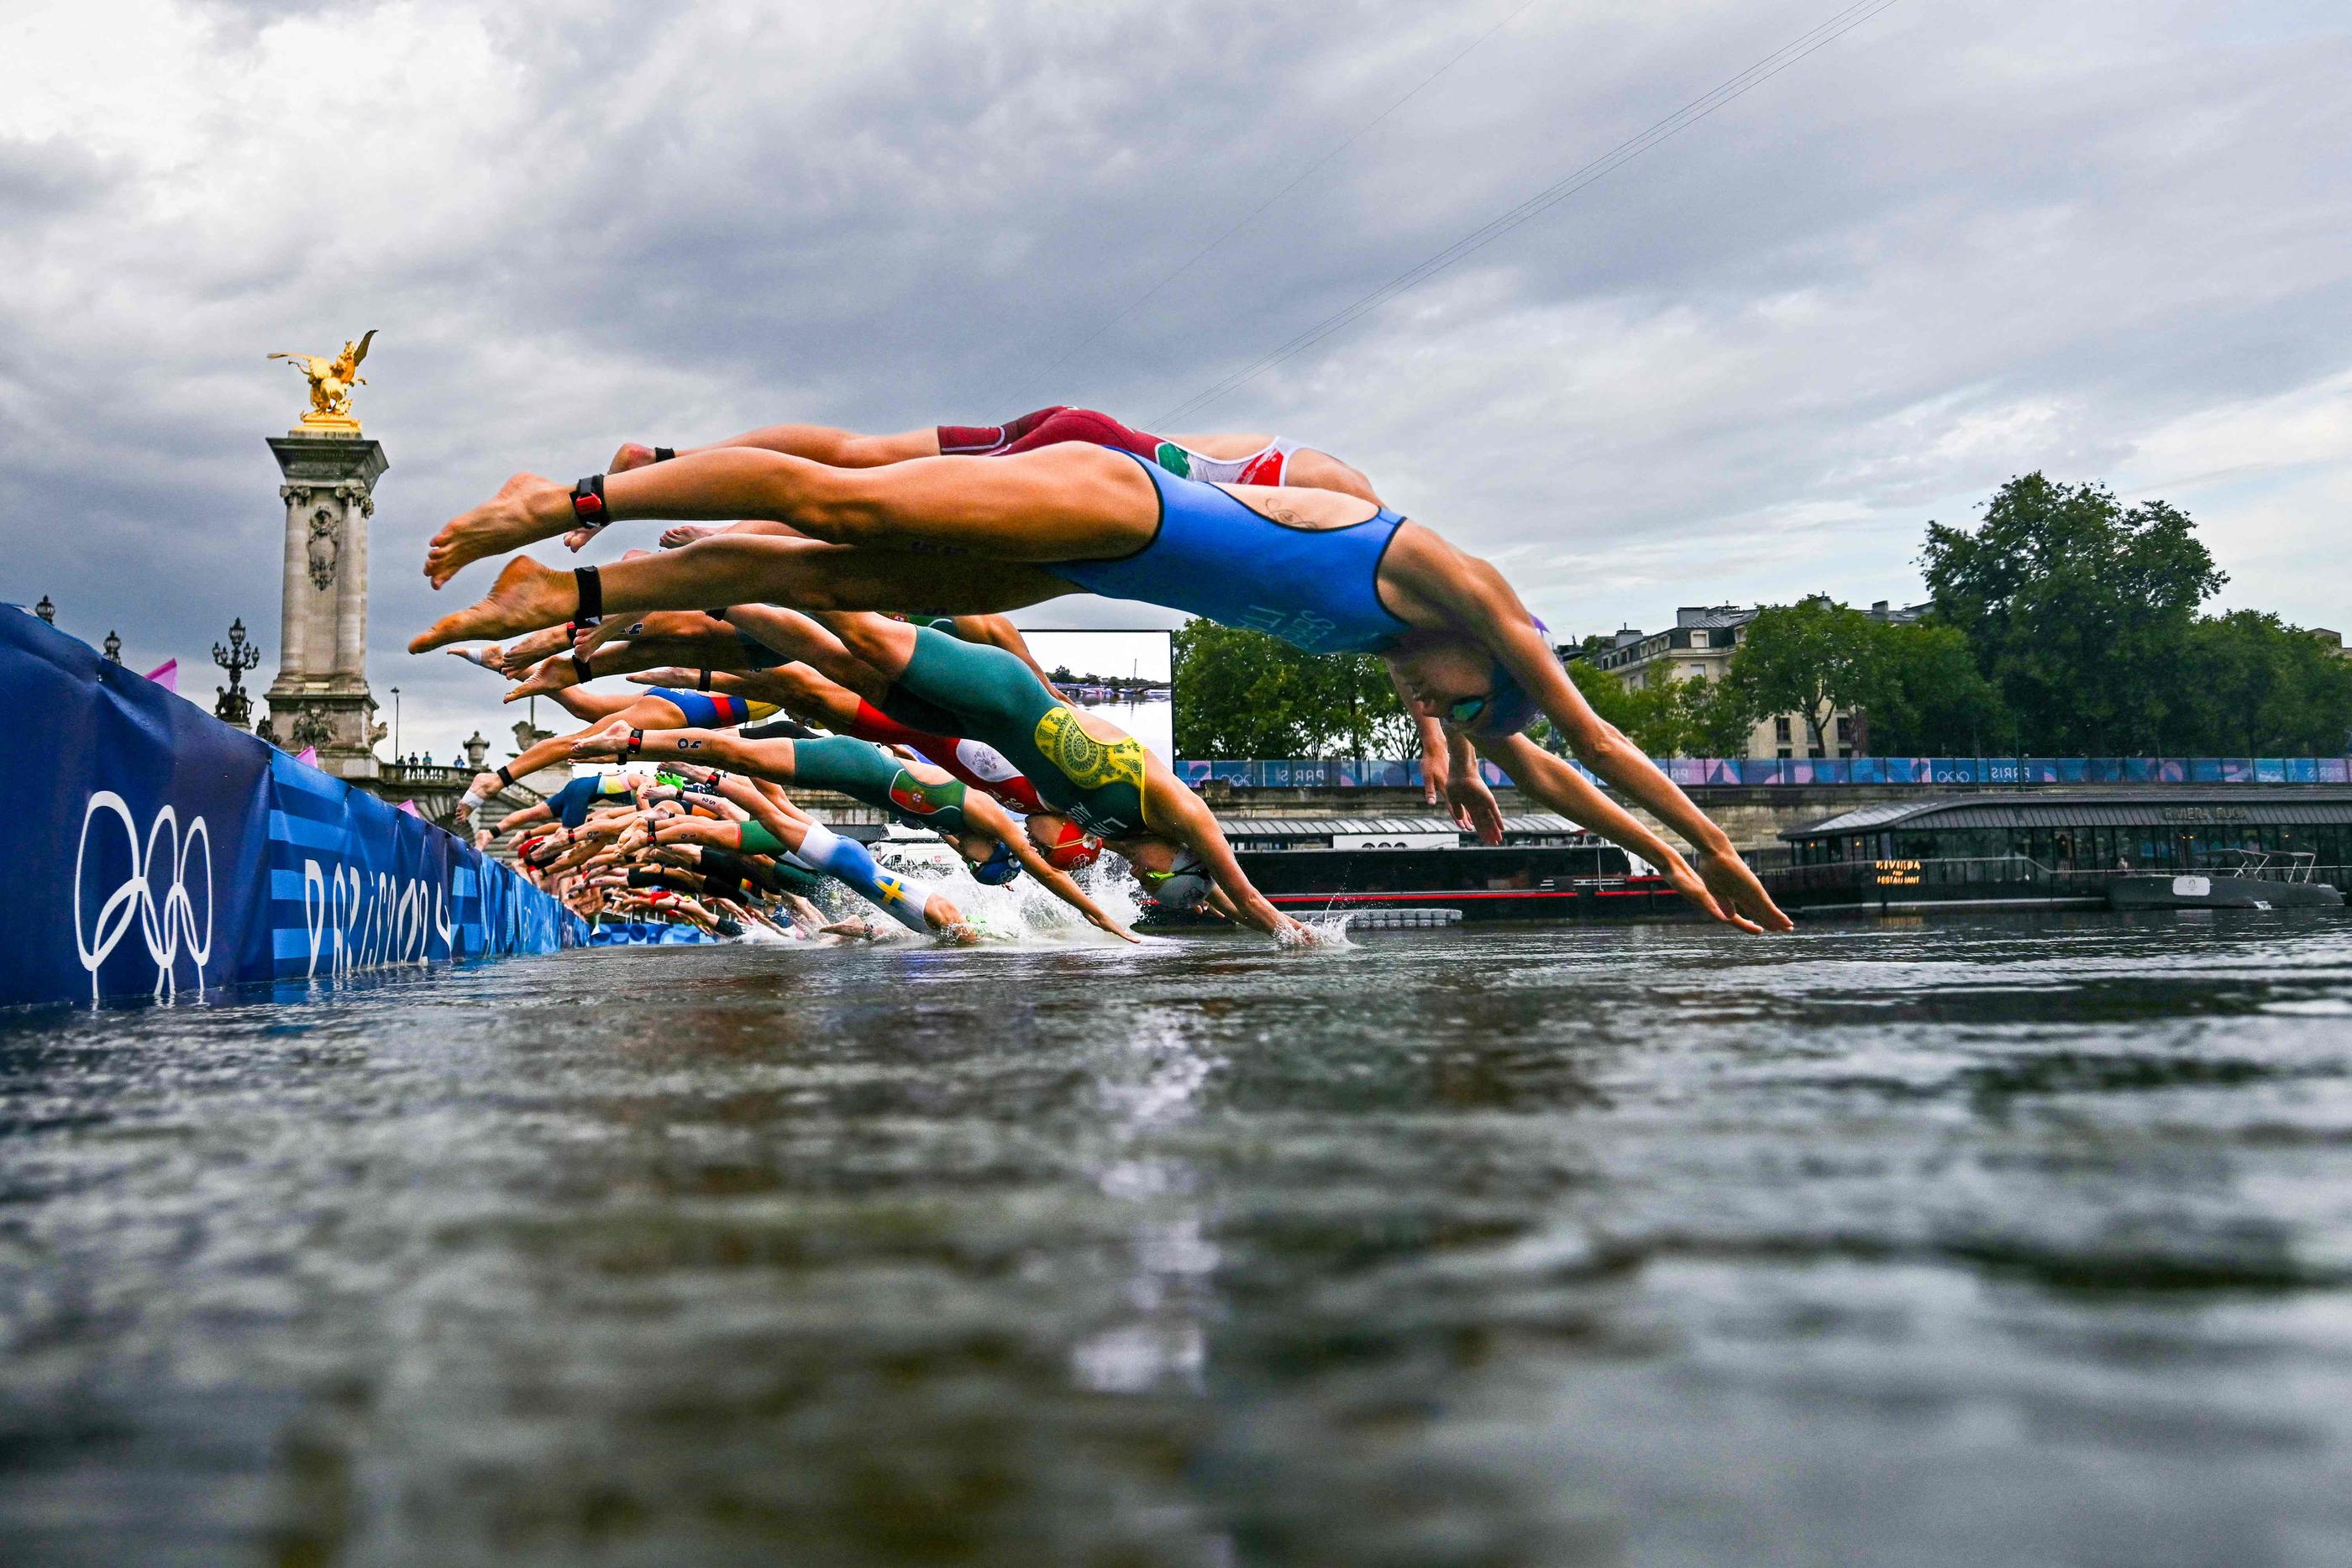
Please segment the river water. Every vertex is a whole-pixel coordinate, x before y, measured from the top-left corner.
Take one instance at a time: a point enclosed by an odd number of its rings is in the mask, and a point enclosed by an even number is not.
[[[296,1002],[257,1000],[0,1020],[0,1555],[16,1562],[1956,1564],[2341,1564],[2352,1561],[2352,925],[2340,917],[2080,915],[1827,925],[1769,942],[1679,925],[1366,934],[1351,950],[1301,955],[1225,936],[1104,948],[600,950],[383,980]]]

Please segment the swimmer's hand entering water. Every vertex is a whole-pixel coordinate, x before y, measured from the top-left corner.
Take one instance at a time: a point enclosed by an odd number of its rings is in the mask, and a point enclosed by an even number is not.
[[[1795,922],[1779,908],[1753,873],[1735,852],[1702,852],[1697,870],[1723,918],[1748,933],[1792,931]]]

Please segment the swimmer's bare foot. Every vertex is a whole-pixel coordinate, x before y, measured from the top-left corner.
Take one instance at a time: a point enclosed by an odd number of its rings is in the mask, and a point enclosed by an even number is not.
[[[561,625],[535,632],[505,644],[503,673],[519,679],[524,676],[532,666],[550,656],[566,652],[571,643],[570,627]]]
[[[677,549],[727,531],[725,528],[710,525],[677,524],[663,531],[658,539],[659,546],[665,549]]]
[[[656,461],[656,454],[652,446],[625,441],[616,451],[607,468],[608,474],[620,474],[648,465]]]
[[[425,575],[436,591],[471,561],[567,532],[576,521],[568,487],[541,476],[525,473],[510,476],[493,499],[444,524],[428,546]]]
[[[506,674],[499,644],[492,643],[478,650],[465,648],[451,648],[445,651],[450,655],[457,657],[479,667],[499,674]]]
[[[569,745],[569,754],[575,760],[621,758],[628,753],[632,727],[625,720],[616,719],[604,730],[575,737]]]
[[[504,695],[501,701],[508,704],[569,688],[579,684],[578,674],[568,656],[558,656],[543,661],[527,672],[525,678]]]
[[[599,649],[614,642],[625,641],[642,625],[642,621],[635,622],[609,616],[597,624],[590,626],[574,625],[572,630],[572,650],[581,658],[589,658]]]
[[[525,556],[511,561],[501,570],[489,593],[478,603],[444,617],[409,643],[411,653],[421,653],[457,642],[509,635],[562,623],[577,612],[578,594],[570,572],[552,570]]]

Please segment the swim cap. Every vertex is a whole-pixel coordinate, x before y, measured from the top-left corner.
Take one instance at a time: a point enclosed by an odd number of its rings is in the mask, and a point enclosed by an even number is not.
[[[1492,688],[1484,706],[1466,727],[1472,734],[1492,737],[1510,737],[1524,730],[1543,715],[1538,703],[1498,660],[1491,665]],[[1530,622],[1549,643],[1549,628],[1540,619],[1530,614]]]
[[[1063,872],[1076,872],[1092,864],[1102,855],[1103,844],[1100,839],[1079,827],[1076,822],[1065,821],[1044,851],[1049,864]]]
[[[1000,841],[989,860],[971,869],[974,880],[985,885],[1002,885],[1019,876],[1022,867],[1008,845]]]
[[[1152,899],[1161,906],[1185,910],[1195,909],[1208,901],[1213,884],[1199,856],[1189,848],[1180,849],[1171,871],[1164,873],[1152,873],[1148,876]]]

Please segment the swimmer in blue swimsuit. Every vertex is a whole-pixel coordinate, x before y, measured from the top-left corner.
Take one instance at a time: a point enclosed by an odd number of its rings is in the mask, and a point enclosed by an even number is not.
[[[519,476],[496,498],[446,525],[428,549],[427,574],[436,587],[488,548],[622,517],[766,517],[787,523],[806,538],[719,536],[668,552],[563,572],[523,558],[509,562],[483,602],[442,619],[411,650],[622,614],[758,600],[807,609],[1000,612],[1087,588],[1270,632],[1311,651],[1367,651],[1381,657],[1416,713],[1437,720],[1500,767],[1532,800],[1596,830],[1654,865],[1701,910],[1750,932],[1790,927],[1723,831],[1576,691],[1535,619],[1494,567],[1457,550],[1428,528],[1358,497],[1321,490],[1213,485],[1180,477],[1129,452],[1069,443],[982,462],[945,457],[867,469],[839,469],[765,450],[728,447],[565,486]],[[1540,716],[1591,771],[1694,846],[1696,866],[1636,816],[1522,732]]]

